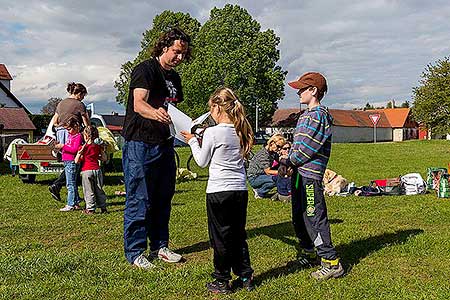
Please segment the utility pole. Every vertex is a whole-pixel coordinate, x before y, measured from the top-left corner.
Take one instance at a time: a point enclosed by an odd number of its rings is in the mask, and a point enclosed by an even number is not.
[[[255,117],[255,132],[258,132],[258,114],[259,106],[257,102],[255,100],[255,110],[256,108]]]

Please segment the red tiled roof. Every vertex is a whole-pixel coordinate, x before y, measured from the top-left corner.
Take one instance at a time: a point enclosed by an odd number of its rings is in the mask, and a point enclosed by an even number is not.
[[[12,80],[12,78],[5,65],[4,64],[0,64],[0,80]]]
[[[4,130],[35,130],[36,128],[23,108],[0,108],[0,124],[4,124]]]
[[[405,124],[407,123],[409,114],[410,114],[410,108],[392,108],[390,109],[383,109],[377,110],[375,111],[382,112],[386,115],[386,116],[389,122],[393,128],[397,128],[410,127],[409,124]],[[416,126],[411,126],[414,127],[418,127]]]
[[[374,114],[374,111],[346,110],[331,109],[329,110],[333,118],[333,125],[337,126],[350,127],[374,127],[369,117],[370,114]],[[296,123],[300,113],[300,109],[278,109],[274,114],[272,120],[272,126],[287,127],[293,127]],[[389,121],[385,114],[377,111],[381,116],[379,121],[377,127],[387,128],[391,128]]]

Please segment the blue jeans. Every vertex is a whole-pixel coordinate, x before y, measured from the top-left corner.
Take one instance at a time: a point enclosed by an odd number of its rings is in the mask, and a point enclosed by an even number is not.
[[[147,248],[147,239],[150,239],[150,250],[154,251],[168,246],[169,234],[169,223],[171,207],[171,201],[175,191],[176,175],[176,168],[173,144],[169,143],[165,145],[152,144],[136,141],[126,141],[123,148],[123,167],[125,180],[126,198],[124,217],[124,249],[126,258],[132,264],[136,257],[143,253]]]
[[[291,194],[291,177],[282,177],[278,176],[277,183],[276,181],[278,195],[279,194],[283,196],[287,196]]]
[[[276,187],[276,184],[277,176],[267,175],[263,174],[265,175],[259,175],[253,176],[248,178],[249,183],[252,188],[256,189],[257,194],[261,197],[267,197],[267,195],[271,190],[272,188]]]
[[[77,164],[73,161],[64,161],[64,169],[66,177],[66,186],[68,191],[67,200],[67,205],[70,206],[78,205],[79,201],[79,197],[77,185],[76,183],[79,170],[79,168]]]

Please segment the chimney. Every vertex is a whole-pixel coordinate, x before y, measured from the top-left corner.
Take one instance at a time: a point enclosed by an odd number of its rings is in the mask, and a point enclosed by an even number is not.
[[[393,99],[391,100],[392,106],[392,108],[395,108],[395,100]]]

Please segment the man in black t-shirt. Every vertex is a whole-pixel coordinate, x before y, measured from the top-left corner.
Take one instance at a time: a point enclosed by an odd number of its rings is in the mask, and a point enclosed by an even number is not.
[[[150,256],[168,262],[178,262],[183,258],[168,248],[171,201],[175,191],[176,169],[173,144],[173,139],[170,133],[169,125],[171,121],[167,111],[168,103],[176,104],[183,100],[183,96],[180,77],[174,68],[190,56],[190,37],[180,30],[175,28],[165,33],[156,44],[152,52],[152,58],[137,65],[132,72],[126,114],[123,129],[125,144],[123,148],[123,164],[126,192],[126,202],[124,216],[124,244],[125,256],[130,263],[142,268],[148,269],[154,266],[144,254],[150,239]]]

